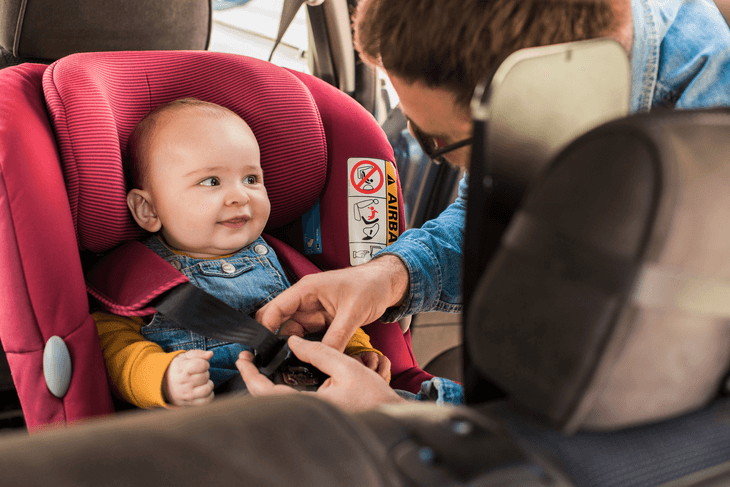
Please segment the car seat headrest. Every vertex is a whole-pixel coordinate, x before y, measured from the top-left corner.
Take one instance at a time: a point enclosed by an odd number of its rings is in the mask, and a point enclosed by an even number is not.
[[[564,149],[532,187],[508,227],[495,254],[472,295],[465,326],[465,340],[472,367],[507,393],[513,403],[536,413],[567,432],[583,429],[612,429],[665,419],[701,407],[722,389],[730,360],[730,246],[726,233],[730,216],[730,110],[711,112],[681,112],[637,116],[607,124],[584,135]]]
[[[45,97],[61,156],[69,200],[80,247],[96,252],[106,251],[126,240],[140,237],[144,232],[136,226],[127,209],[123,161],[126,157],[127,140],[135,125],[150,111],[161,104],[183,97],[193,97],[225,106],[240,115],[252,129],[259,143],[267,190],[271,204],[271,214],[267,228],[274,228],[293,221],[315,203],[325,183],[327,163],[327,146],[320,115],[309,91],[297,78],[284,69],[259,60],[224,53],[176,51],[172,52],[120,52],[76,54],[57,61],[44,74],[43,85]]]
[[[53,61],[70,54],[78,52],[132,50],[205,50],[209,41],[211,21],[211,9],[209,0],[177,0],[173,2],[159,2],[123,0],[59,2],[54,0],[4,0],[0,13],[0,46],[11,55],[18,58]]]

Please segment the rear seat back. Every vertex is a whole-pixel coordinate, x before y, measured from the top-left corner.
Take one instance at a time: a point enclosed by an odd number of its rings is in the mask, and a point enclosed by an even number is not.
[[[177,0],[173,2],[133,1],[124,0],[59,2],[54,0],[4,0],[0,15],[0,68],[26,62],[50,63],[67,55],[79,52],[132,50],[203,50],[207,48],[210,37],[212,18],[210,0]]]

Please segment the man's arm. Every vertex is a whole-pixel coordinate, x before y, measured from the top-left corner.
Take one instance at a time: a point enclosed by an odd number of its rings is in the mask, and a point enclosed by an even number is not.
[[[306,332],[319,331],[330,325],[322,342],[341,351],[356,329],[378,319],[389,322],[420,311],[434,310],[457,312],[461,310],[460,286],[460,264],[462,252],[466,203],[466,179],[461,180],[458,199],[436,219],[427,223],[420,229],[408,230],[392,245],[370,262],[360,266],[307,276],[260,309],[256,316],[257,320],[273,332],[289,318],[297,324],[287,324],[280,333],[302,335]]]
[[[408,230],[393,244],[377,254],[376,259],[392,254],[399,257],[408,271],[409,291],[404,301],[397,307],[390,309],[380,320],[386,322],[397,321],[406,316],[427,311],[460,312],[462,308],[461,289],[461,265],[463,249],[467,194],[467,179],[465,175],[459,183],[458,198],[435,219],[424,223],[422,227]]]

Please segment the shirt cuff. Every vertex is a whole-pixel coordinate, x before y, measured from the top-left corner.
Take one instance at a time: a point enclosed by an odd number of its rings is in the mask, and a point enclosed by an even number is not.
[[[448,379],[435,377],[421,384],[421,389],[414,399],[421,401],[434,401],[438,404],[464,405],[464,389],[462,385],[453,381]]]

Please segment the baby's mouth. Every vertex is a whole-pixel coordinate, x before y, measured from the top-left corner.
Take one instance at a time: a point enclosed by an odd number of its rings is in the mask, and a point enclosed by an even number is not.
[[[232,228],[240,228],[244,226],[247,222],[249,218],[247,217],[239,217],[217,222],[225,227]]]

